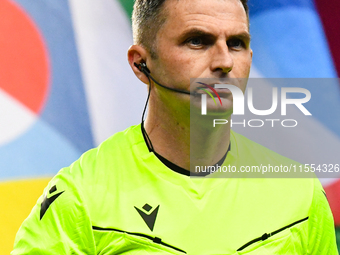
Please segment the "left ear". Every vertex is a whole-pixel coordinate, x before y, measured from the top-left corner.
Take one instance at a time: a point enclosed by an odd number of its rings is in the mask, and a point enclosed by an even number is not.
[[[128,59],[130,66],[137,77],[137,78],[143,82],[143,83],[148,84],[148,79],[145,74],[136,67],[134,63],[139,64],[143,62],[146,63],[148,54],[147,53],[147,52],[142,46],[138,45],[132,45],[129,49],[127,53]]]

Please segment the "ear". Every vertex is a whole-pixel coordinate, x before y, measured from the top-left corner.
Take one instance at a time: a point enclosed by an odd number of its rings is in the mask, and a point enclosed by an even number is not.
[[[147,52],[142,46],[136,45],[132,45],[129,49],[127,54],[128,58],[128,63],[129,61],[130,66],[137,77],[140,80],[144,83],[148,85],[149,81],[145,74],[137,68],[134,64],[135,63],[140,64],[141,62],[145,62],[146,64],[147,56],[148,56]]]

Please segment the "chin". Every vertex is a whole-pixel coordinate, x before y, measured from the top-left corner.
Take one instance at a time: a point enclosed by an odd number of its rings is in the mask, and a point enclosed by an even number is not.
[[[209,109],[208,107],[208,111],[206,116],[215,117],[213,118],[228,119],[230,117],[234,109],[230,108],[225,109],[227,108],[220,109],[222,108],[216,109]]]

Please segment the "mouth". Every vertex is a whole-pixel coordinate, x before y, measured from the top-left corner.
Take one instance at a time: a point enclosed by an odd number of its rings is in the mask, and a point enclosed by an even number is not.
[[[232,94],[230,90],[227,88],[218,88],[220,89],[215,89],[218,94],[223,97],[223,96],[227,96]]]

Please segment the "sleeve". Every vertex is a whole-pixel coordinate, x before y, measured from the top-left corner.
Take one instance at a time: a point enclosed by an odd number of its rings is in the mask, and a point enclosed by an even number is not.
[[[94,240],[90,218],[85,207],[80,194],[71,182],[70,177],[67,173],[68,167],[60,171],[51,181],[44,191],[44,193],[38,200],[27,219],[22,224],[15,238],[14,249],[10,255],[15,255],[32,254],[37,255],[42,254],[46,255],[77,254],[96,254]]]
[[[335,233],[335,227],[332,213],[329,205],[327,199],[325,192],[319,180],[315,177],[314,184],[313,201],[309,213],[309,225],[308,229],[309,233],[308,254],[327,255],[337,255],[339,254],[337,249]]]

